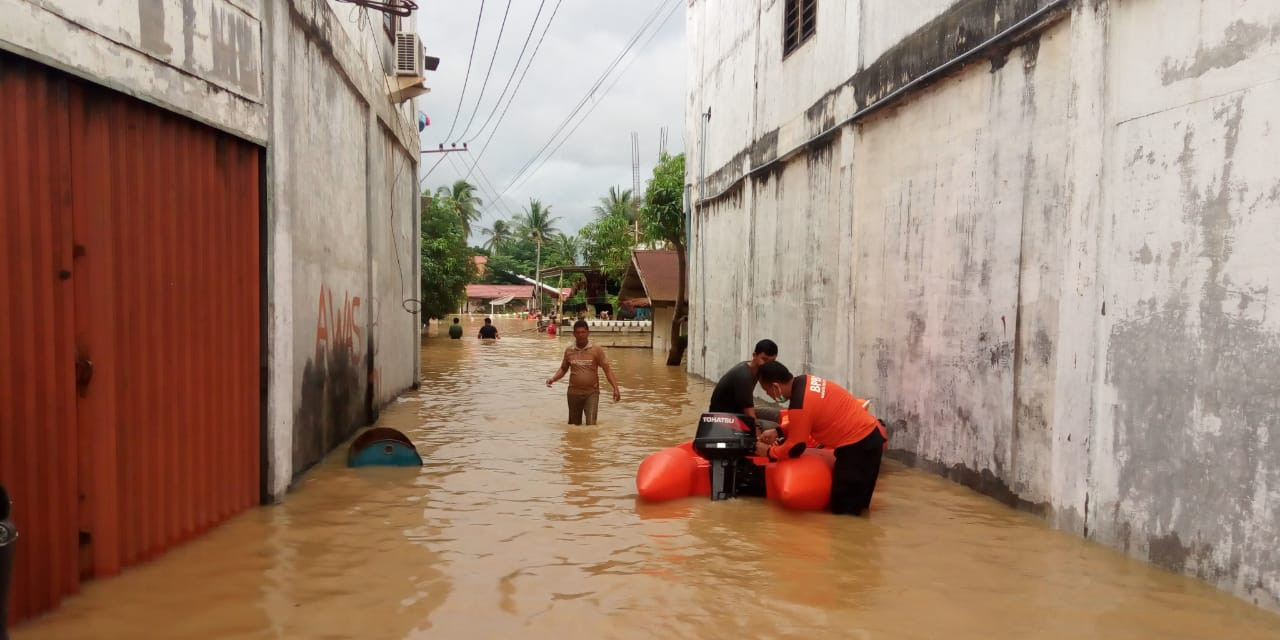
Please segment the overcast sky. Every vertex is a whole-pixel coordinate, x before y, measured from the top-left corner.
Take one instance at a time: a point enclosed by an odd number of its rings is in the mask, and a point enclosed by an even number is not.
[[[418,99],[418,108],[429,116],[430,124],[420,136],[424,149],[469,139],[470,152],[424,155],[419,178],[445,157],[422,184],[431,190],[463,176],[475,159],[495,124],[499,126],[470,181],[480,186],[485,205],[481,228],[524,209],[532,196],[549,205],[561,231],[572,234],[592,218],[591,207],[611,186],[632,187],[631,131],[639,134],[642,189],[657,158],[660,128],[667,127],[667,150],[672,154],[683,151],[682,139],[685,86],[685,0],[560,0],[554,19],[504,119],[505,99],[486,128],[480,131],[512,71],[541,4],[542,12],[524,57],[528,61],[558,0],[512,0],[501,40],[497,37],[508,0],[485,0],[470,77],[466,72],[482,0],[430,0],[419,3],[418,26],[427,55],[441,58],[439,70],[425,74],[430,93]],[[549,153],[595,103],[585,121],[535,174],[525,176],[501,198],[507,207],[489,206],[539,150],[655,11],[657,17],[589,102],[548,149]],[[474,111],[491,59],[494,65],[470,131],[462,134]],[[466,87],[455,127],[455,115],[465,80]],[[520,76],[517,72],[507,93],[515,89]],[[471,239],[474,245],[481,241],[478,230]]]

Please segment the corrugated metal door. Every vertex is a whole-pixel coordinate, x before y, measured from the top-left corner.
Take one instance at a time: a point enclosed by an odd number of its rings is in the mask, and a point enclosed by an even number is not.
[[[77,587],[77,443],[73,327],[74,288],[72,283],[71,200],[68,180],[70,135],[67,120],[70,85],[29,65],[13,65],[13,58],[0,56],[0,229],[4,245],[0,263],[0,413],[0,479],[11,495],[19,534],[15,573],[11,587],[11,617],[22,618],[53,603]]]
[[[157,554],[256,503],[259,495],[259,148],[149,105],[0,53],[0,202],[5,254],[0,260],[0,296],[6,308],[0,333],[0,387],[8,392],[0,402],[0,480],[14,496],[14,520],[21,533],[11,615],[19,620],[53,606],[85,577],[107,575]]]

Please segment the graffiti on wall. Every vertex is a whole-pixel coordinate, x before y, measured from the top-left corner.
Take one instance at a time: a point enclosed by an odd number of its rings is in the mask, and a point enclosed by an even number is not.
[[[342,305],[335,305],[335,298],[332,290],[322,285],[320,291],[315,334],[315,349],[317,358],[330,357],[339,349],[350,356],[352,365],[358,365],[361,355],[361,329],[357,321],[358,314],[361,304],[361,297],[353,297],[345,292]]]
[[[301,397],[294,426],[293,466],[295,477],[320,459],[369,420],[369,394],[380,377],[371,362],[372,333],[360,325],[365,301],[345,291],[339,298],[331,288],[321,285],[316,305],[314,356],[306,361],[301,380]]]

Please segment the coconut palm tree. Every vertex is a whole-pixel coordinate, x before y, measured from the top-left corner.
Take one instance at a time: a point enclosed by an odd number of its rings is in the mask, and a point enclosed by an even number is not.
[[[609,188],[608,194],[599,198],[599,204],[592,208],[598,220],[615,219],[625,221],[626,226],[631,228],[633,244],[639,244],[639,235],[638,214],[641,204],[640,199],[629,189],[624,189],[614,186]]]
[[[539,284],[537,288],[539,309],[541,309],[541,274],[540,270],[541,252],[544,241],[548,240],[558,233],[554,223],[559,219],[550,215],[550,207],[543,205],[538,199],[531,199],[529,205],[519,217],[518,222],[520,226],[519,234],[535,242],[537,249],[536,256],[535,279]]]
[[[570,264],[574,265],[578,264],[578,257],[581,252],[581,242],[577,235],[568,235],[560,233],[552,238],[549,246],[558,254],[568,260]]]
[[[488,237],[483,246],[487,250],[491,251],[493,255],[498,256],[501,247],[513,238],[513,229],[508,221],[499,219],[494,222],[491,227],[482,229],[482,234]]]
[[[478,220],[480,216],[479,208],[483,205],[483,201],[476,195],[476,186],[460,178],[450,186],[442,186],[437,189],[436,197],[444,202],[446,206],[453,210],[461,222],[466,235],[470,237],[471,223]]]
[[[638,207],[638,200],[629,189],[622,189],[616,186],[611,186],[607,195],[600,198],[599,203],[593,207],[593,211],[598,219],[602,219],[615,216],[625,219],[629,225],[634,224]]]

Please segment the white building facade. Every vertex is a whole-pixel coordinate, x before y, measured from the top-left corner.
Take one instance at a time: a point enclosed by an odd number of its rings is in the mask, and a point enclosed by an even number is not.
[[[915,0],[691,0],[689,7],[688,181],[693,198],[688,369],[714,380],[765,336],[777,341],[789,368],[830,378],[873,400],[875,412],[890,425],[890,454],[1042,515],[1056,526],[1172,569],[1193,574],[1264,607],[1280,609],[1280,367],[1280,263],[1272,257],[1280,235],[1280,168],[1273,159],[1280,137],[1280,4],[1266,0]]]

